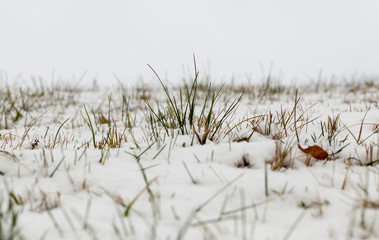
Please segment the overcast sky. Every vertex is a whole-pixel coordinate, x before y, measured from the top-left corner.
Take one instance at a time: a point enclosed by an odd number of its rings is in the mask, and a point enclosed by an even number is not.
[[[88,69],[87,80],[96,77],[103,82],[115,82],[112,73],[116,73],[123,81],[136,82],[140,75],[147,81],[154,76],[145,64],[150,63],[162,76],[174,81],[185,75],[185,70],[192,67],[192,53],[196,54],[201,74],[210,73],[212,77],[228,81],[234,74],[237,79],[242,79],[247,73],[257,78],[268,72],[272,65],[272,73],[280,74],[288,81],[295,77],[299,80],[317,76],[321,69],[326,74],[349,75],[362,73],[379,74],[379,1],[375,0],[197,0],[186,1],[176,0],[33,0],[1,0],[0,5],[0,68],[12,77],[20,73],[25,77],[32,74],[50,77],[54,69],[55,75],[69,78],[73,76],[78,77]]]

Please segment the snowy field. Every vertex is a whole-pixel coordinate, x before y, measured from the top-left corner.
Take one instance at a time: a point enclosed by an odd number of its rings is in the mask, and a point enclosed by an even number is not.
[[[112,239],[221,239],[300,239],[379,239],[379,222],[377,218],[379,206],[379,80],[378,73],[379,51],[378,44],[379,0],[321,0],[315,1],[283,0],[194,0],[190,1],[162,0],[129,1],[121,0],[68,0],[62,1],[40,0],[0,1],[0,240],[27,239]],[[194,71],[191,57],[194,52],[199,57]],[[154,69],[145,66],[152,63]]]
[[[379,82],[374,78],[366,77],[356,80],[328,79],[301,86],[284,86],[270,76],[259,85],[213,85],[202,76],[199,80],[194,78],[173,86],[157,80],[155,85],[138,84],[132,87],[123,86],[121,79],[118,87],[104,88],[96,85],[49,83],[36,80],[31,84],[4,86],[0,89],[0,157],[1,185],[0,239],[377,239],[379,235],[378,211],[379,207],[379,141]]]

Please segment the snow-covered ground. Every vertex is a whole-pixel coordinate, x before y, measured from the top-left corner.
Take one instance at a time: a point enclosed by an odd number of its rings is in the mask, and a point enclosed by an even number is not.
[[[195,93],[189,82],[187,89],[181,85],[167,88],[168,95],[162,86],[137,85],[129,88],[120,86],[105,89],[95,85],[41,84],[37,81],[33,86],[15,86],[0,89],[0,159],[1,239],[274,239],[377,239],[379,235],[379,223],[377,218],[379,206],[378,132],[379,128],[379,83],[367,77],[366,81],[336,84],[320,82],[296,88],[268,81],[258,85],[224,86],[217,96],[219,86],[208,86],[200,80]],[[317,146],[328,155],[325,160],[319,153],[303,153],[298,145],[307,150]],[[211,110],[211,100],[213,92],[218,100]],[[192,124],[188,121],[193,111]],[[178,119],[187,121],[182,125]]]

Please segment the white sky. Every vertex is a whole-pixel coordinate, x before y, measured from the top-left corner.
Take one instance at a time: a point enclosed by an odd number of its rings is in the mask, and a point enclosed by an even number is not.
[[[213,77],[228,80],[234,73],[237,78],[241,78],[246,74],[252,74],[253,78],[262,76],[262,68],[267,72],[273,62],[273,72],[282,74],[286,80],[316,77],[321,69],[327,74],[348,75],[360,73],[379,74],[379,1],[374,0],[228,0],[101,0],[0,0],[0,68],[12,78],[21,72],[25,78],[33,74],[50,78],[54,69],[55,75],[69,78],[73,76],[79,77],[84,71],[88,69],[87,81],[96,76],[102,82],[115,82],[112,71],[125,81],[136,82],[142,75],[146,82],[154,76],[145,64],[150,63],[162,76],[174,81],[184,76],[183,69],[192,68],[192,53],[196,54],[200,71],[204,74],[209,71]]]

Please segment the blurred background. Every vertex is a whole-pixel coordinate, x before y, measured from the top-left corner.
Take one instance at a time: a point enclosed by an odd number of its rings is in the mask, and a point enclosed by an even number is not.
[[[14,0],[0,2],[0,65],[2,80],[12,83],[16,78],[27,80],[32,75],[54,80],[61,79],[76,81],[85,73],[84,81],[97,80],[99,84],[117,84],[114,74],[125,83],[130,84],[153,81],[154,75],[147,65],[152,65],[162,78],[172,82],[177,82],[193,73],[193,65],[192,54],[195,53],[200,74],[210,76],[213,80],[227,82],[233,80],[243,82],[249,81],[256,82],[270,73],[279,77],[284,82],[300,82],[318,78],[321,72],[323,76],[358,76],[362,74],[375,75],[379,73],[379,0],[319,0],[315,1],[293,0],[190,0],[106,0]]]

